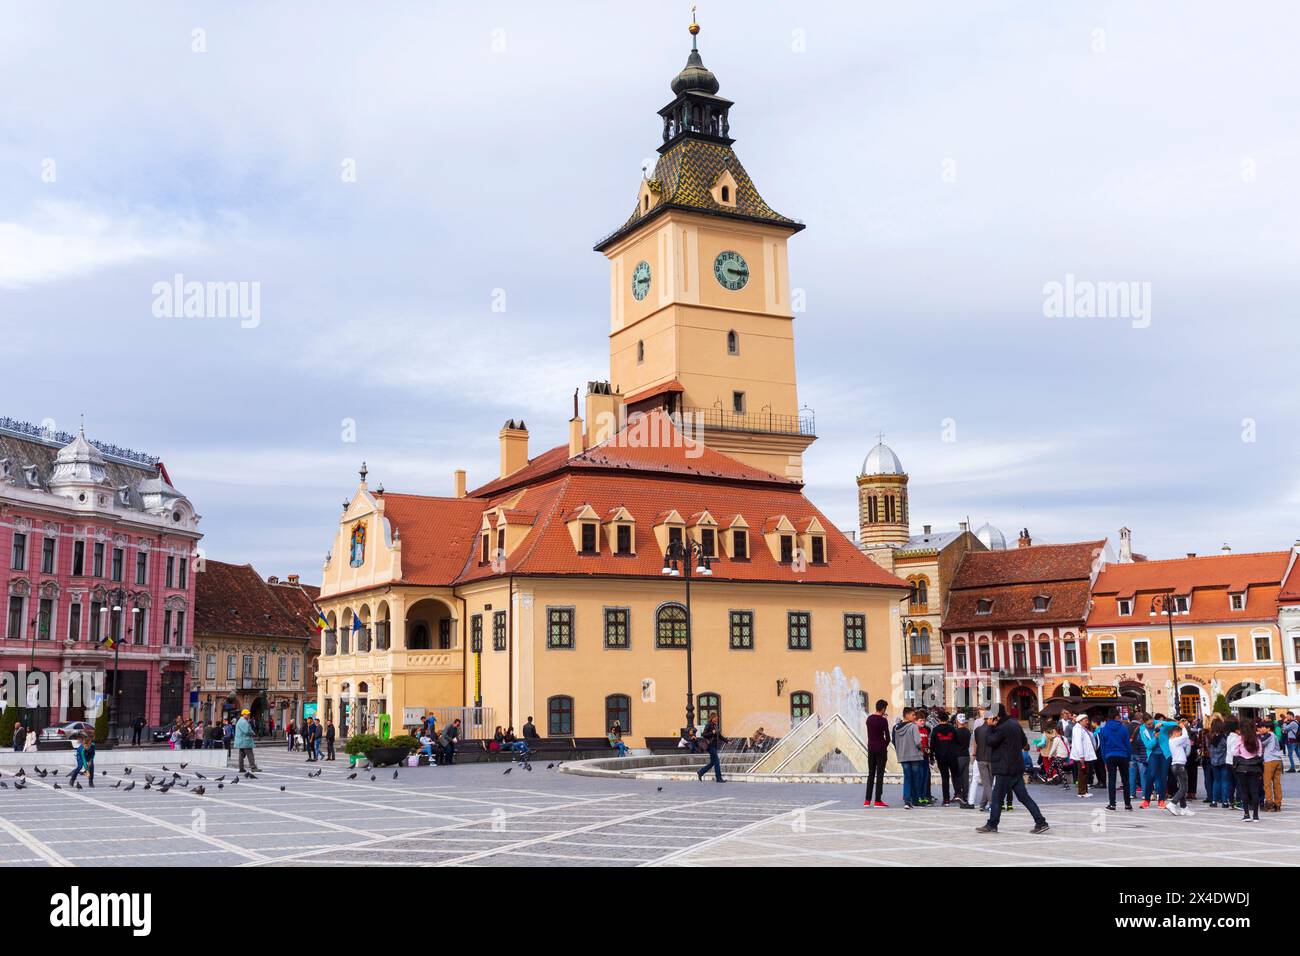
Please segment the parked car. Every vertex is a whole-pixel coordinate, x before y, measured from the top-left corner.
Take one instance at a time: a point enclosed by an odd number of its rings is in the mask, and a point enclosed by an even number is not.
[[[81,721],[74,721],[58,726],[50,726],[41,731],[37,741],[51,742],[68,740],[75,735],[82,734],[94,735],[94,728],[93,724]]]

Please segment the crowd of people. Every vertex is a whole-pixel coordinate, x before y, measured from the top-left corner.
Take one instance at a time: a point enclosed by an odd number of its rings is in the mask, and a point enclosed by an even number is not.
[[[1108,798],[1106,810],[1117,810],[1120,795],[1126,810],[1156,807],[1179,817],[1194,814],[1188,805],[1203,790],[1202,803],[1214,808],[1241,810],[1245,821],[1258,821],[1260,812],[1279,812],[1282,806],[1282,774],[1296,772],[1300,749],[1300,720],[1291,712],[1259,720],[1214,714],[1206,723],[1198,718],[1168,719],[1164,714],[1136,714],[1124,720],[1113,707],[1102,718],[1065,711],[1032,741],[1001,705],[972,719],[969,713],[909,707],[890,725],[887,701],[880,700],[866,722],[869,768],[864,807],[883,807],[883,775],[891,746],[903,770],[903,806],[909,809],[937,804],[932,781],[939,776],[942,805],[990,812],[981,832],[996,832],[1003,812],[1014,809],[1013,798],[1031,812],[1037,834],[1049,828],[1024,781],[1067,787],[1085,800],[1104,787]]]

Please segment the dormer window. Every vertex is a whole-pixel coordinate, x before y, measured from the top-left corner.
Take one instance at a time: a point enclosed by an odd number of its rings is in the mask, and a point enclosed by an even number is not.
[[[980,615],[987,615],[991,614],[993,603],[992,599],[982,599],[977,600],[977,605],[976,612]]]
[[[747,531],[740,529],[733,529],[732,536],[733,555],[736,560],[748,560],[748,535]]]
[[[700,535],[700,544],[705,556],[710,557],[716,557],[716,536],[713,528],[701,528],[699,533]]]
[[[1174,600],[1175,602],[1175,611],[1178,613],[1189,613],[1190,603],[1189,597],[1185,596],[1176,596]]]
[[[682,527],[668,527],[668,539],[670,546],[681,547],[683,539]]]
[[[730,203],[730,187],[726,185],[723,185],[720,190],[721,194],[721,201],[724,203]]]
[[[1234,611],[1241,611],[1245,609],[1246,601],[1246,596],[1245,592],[1230,593],[1230,608]]]
[[[1039,595],[1034,597],[1033,602],[1033,610],[1036,612],[1046,612],[1049,608],[1051,600],[1049,596]]]
[[[481,543],[480,564],[487,564],[490,559],[490,532],[484,531],[481,536]]]
[[[811,561],[815,564],[824,564],[826,559],[825,556],[825,538],[819,535],[814,535],[811,539]]]
[[[581,526],[581,551],[585,554],[592,554],[596,553],[598,549],[597,540],[597,525],[593,522],[583,522]]]
[[[633,527],[629,524],[620,524],[616,526],[616,553],[622,555],[631,554],[633,550]]]
[[[1117,601],[1118,613],[1121,616],[1128,616],[1132,614],[1133,607],[1133,603],[1132,599],[1120,599]]]
[[[784,564],[793,562],[794,542],[794,536],[784,534],[780,536],[780,562]]]

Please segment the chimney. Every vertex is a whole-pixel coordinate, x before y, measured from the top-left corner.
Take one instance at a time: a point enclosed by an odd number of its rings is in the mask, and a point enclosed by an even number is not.
[[[569,422],[569,445],[568,452],[570,458],[580,454],[585,450],[584,439],[585,439],[582,418],[575,415]]]
[[[463,499],[466,495],[466,473],[465,469],[458,469],[453,472],[454,480],[454,497]]]
[[[1186,557],[1190,559],[1198,557],[1197,556],[1196,552],[1187,552]]]
[[[524,421],[506,420],[499,434],[500,446],[500,477],[506,477],[518,471],[528,464],[528,433]]]
[[[964,533],[968,531],[968,521],[960,521],[959,524],[959,530]]]
[[[287,582],[291,585],[297,586],[300,582],[300,575],[295,573],[296,574],[289,574],[287,577]]]
[[[1126,564],[1133,563],[1131,534],[1132,535],[1130,528],[1122,527],[1119,531],[1120,544],[1119,548],[1118,563]]]
[[[1032,546],[1032,540],[1027,528],[1021,530],[1017,544],[1019,548],[1027,548]]]
[[[931,534],[931,525],[925,524],[923,527],[923,532],[926,536]]]
[[[597,382],[588,382],[585,407],[586,417],[586,447],[590,448],[607,440],[619,431],[622,423],[623,411],[622,397],[607,381]]]
[[[266,578],[268,584],[275,585],[279,583],[279,576],[271,575]]]

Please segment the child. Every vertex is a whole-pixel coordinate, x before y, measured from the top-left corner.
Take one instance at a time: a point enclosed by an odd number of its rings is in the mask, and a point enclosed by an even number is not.
[[[1175,789],[1166,807],[1172,815],[1189,816],[1194,813],[1186,808],[1188,789],[1187,765],[1190,752],[1190,740],[1184,723],[1172,725],[1168,730],[1168,738],[1170,754],[1170,773],[1175,783]]]

